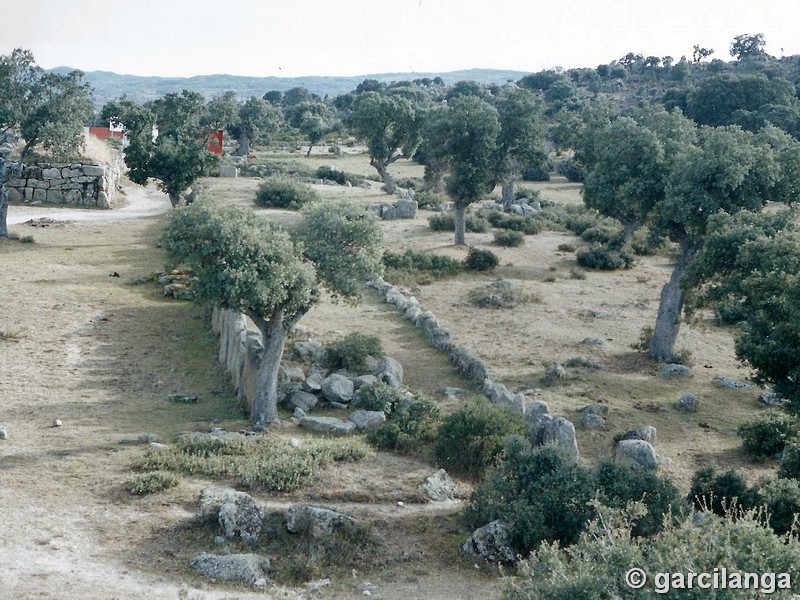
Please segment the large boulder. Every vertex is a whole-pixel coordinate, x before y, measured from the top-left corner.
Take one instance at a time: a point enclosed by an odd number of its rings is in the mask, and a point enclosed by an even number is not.
[[[642,440],[647,442],[654,446],[657,444],[657,431],[655,427],[647,425],[649,426],[644,426],[630,430],[624,433],[621,439],[624,440]]]
[[[627,440],[621,440],[616,447],[614,459],[616,463],[621,464],[644,468],[656,468],[658,463],[655,451],[652,445],[646,441],[638,439],[629,439]]]
[[[223,581],[243,583],[253,585],[260,580],[267,580],[271,564],[267,557],[254,554],[240,554],[218,555],[207,553],[202,553],[191,560],[188,565],[197,572],[207,577]]]
[[[457,489],[455,484],[444,469],[440,469],[418,486],[418,490],[428,499],[435,502],[441,502],[452,501],[456,499]]]
[[[306,534],[316,537],[323,535],[329,535],[338,529],[350,526],[357,522],[351,517],[328,509],[303,505],[294,505],[289,508],[286,515],[286,527],[291,533]]]
[[[319,433],[335,435],[346,435],[352,433],[356,428],[356,424],[351,421],[346,421],[333,417],[305,417],[300,419],[300,426]]]
[[[530,423],[534,422],[539,415],[545,415],[549,414],[549,408],[547,402],[542,400],[535,400],[527,404],[525,411],[525,421]]]
[[[697,412],[699,404],[699,400],[696,395],[690,392],[686,392],[675,404],[675,407],[685,412]]]
[[[534,422],[531,428],[530,434],[531,444],[534,446],[541,446],[551,444],[563,449],[568,453],[573,463],[577,463],[579,455],[574,427],[573,423],[562,417],[552,417],[549,415],[540,415]]]
[[[263,509],[249,494],[230,488],[207,488],[201,492],[199,502],[201,520],[218,522],[226,538],[232,540],[239,539],[251,544],[255,544],[262,530],[265,514]]]
[[[317,403],[317,398],[314,394],[299,390],[294,390],[286,396],[284,403],[289,409],[300,408],[306,413],[315,407]]]
[[[684,365],[676,364],[669,364],[659,371],[658,376],[664,378],[689,378],[694,377],[694,372],[689,368]]]
[[[333,374],[322,380],[321,389],[324,398],[330,402],[334,402],[342,404],[347,404],[352,400],[354,391],[354,383],[348,378],[339,374]]]
[[[566,372],[563,366],[559,364],[554,364],[546,369],[542,383],[542,385],[549,387],[561,382],[566,377]]]
[[[304,363],[313,364],[318,364],[324,362],[325,352],[322,346],[319,342],[312,340],[307,341],[299,341],[294,343],[293,347],[293,353],[296,358]]]
[[[380,359],[376,372],[378,379],[385,381],[386,379],[384,376],[388,374],[401,386],[403,382],[404,372],[402,365],[396,360],[388,356],[385,356]]]
[[[471,556],[491,562],[497,562],[512,565],[516,562],[516,556],[508,541],[508,530],[506,524],[499,520],[494,520],[487,525],[476,530],[472,535],[462,546],[462,551]]]

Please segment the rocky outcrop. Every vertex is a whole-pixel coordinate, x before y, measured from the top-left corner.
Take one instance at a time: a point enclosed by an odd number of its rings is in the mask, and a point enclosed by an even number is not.
[[[509,544],[507,526],[501,520],[496,520],[476,530],[472,535],[462,546],[462,551],[471,556],[491,562],[497,562],[512,565],[516,562],[516,556]]]

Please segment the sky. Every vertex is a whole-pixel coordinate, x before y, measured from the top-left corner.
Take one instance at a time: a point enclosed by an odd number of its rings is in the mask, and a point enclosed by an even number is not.
[[[255,76],[357,75],[410,72],[444,72],[473,68],[509,69],[530,72],[552,68],[595,67],[631,53],[690,58],[695,44],[716,50],[712,57],[730,61],[729,46],[735,35],[763,33],[767,42],[766,52],[774,56],[800,54],[800,1],[791,0],[467,0],[0,0],[0,55],[7,55],[15,48],[31,49],[38,64],[45,68],[67,66],[85,71],[104,70],[124,74],[189,77],[194,75],[223,74]]]

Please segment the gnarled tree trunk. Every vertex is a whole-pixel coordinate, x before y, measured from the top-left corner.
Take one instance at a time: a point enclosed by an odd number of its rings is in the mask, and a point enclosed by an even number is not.
[[[395,195],[395,185],[393,180],[387,169],[387,163],[377,161],[373,159],[370,163],[377,171],[384,183],[386,189],[386,193],[390,195]]]
[[[0,237],[8,237],[7,219],[8,205],[8,198],[6,191],[4,187],[0,186]]]
[[[241,156],[245,157],[248,155],[250,142],[249,136],[245,133],[240,133],[237,140],[238,145],[236,150],[234,154],[237,156]]]
[[[283,325],[283,315],[280,310],[276,310],[268,321],[260,317],[248,314],[254,321],[261,331],[264,347],[256,378],[256,390],[253,405],[252,421],[255,429],[263,429],[278,418],[277,408],[278,382],[278,375],[284,348],[287,333]]]
[[[504,208],[506,209],[510,208],[513,204],[515,199],[515,179],[512,177],[508,177],[502,184],[502,203]]]
[[[680,328],[682,311],[686,294],[680,283],[683,276],[697,253],[699,246],[692,243],[685,235],[681,237],[680,244],[682,252],[679,261],[674,268],[669,281],[662,288],[659,307],[653,336],[649,348],[649,355],[659,361],[671,363],[675,361],[675,344]]]

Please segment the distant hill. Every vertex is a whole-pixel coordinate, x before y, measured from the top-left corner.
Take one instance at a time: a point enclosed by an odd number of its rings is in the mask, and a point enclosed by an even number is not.
[[[259,97],[272,90],[285,91],[298,86],[304,86],[311,92],[324,96],[337,96],[353,90],[365,79],[373,79],[387,83],[397,81],[441,77],[447,85],[462,80],[472,80],[482,84],[503,84],[510,80],[518,80],[529,73],[520,71],[485,69],[472,69],[443,73],[385,73],[348,77],[330,76],[280,77],[253,77],[226,75],[205,75],[186,78],[124,75],[106,71],[85,72],[86,79],[94,89],[93,93],[95,105],[99,107],[111,99],[124,95],[138,102],[152,100],[171,92],[179,92],[185,89],[198,92],[208,99],[220,95],[229,90],[235,91],[240,98]],[[60,67],[51,70],[62,74],[71,71],[71,67]]]

